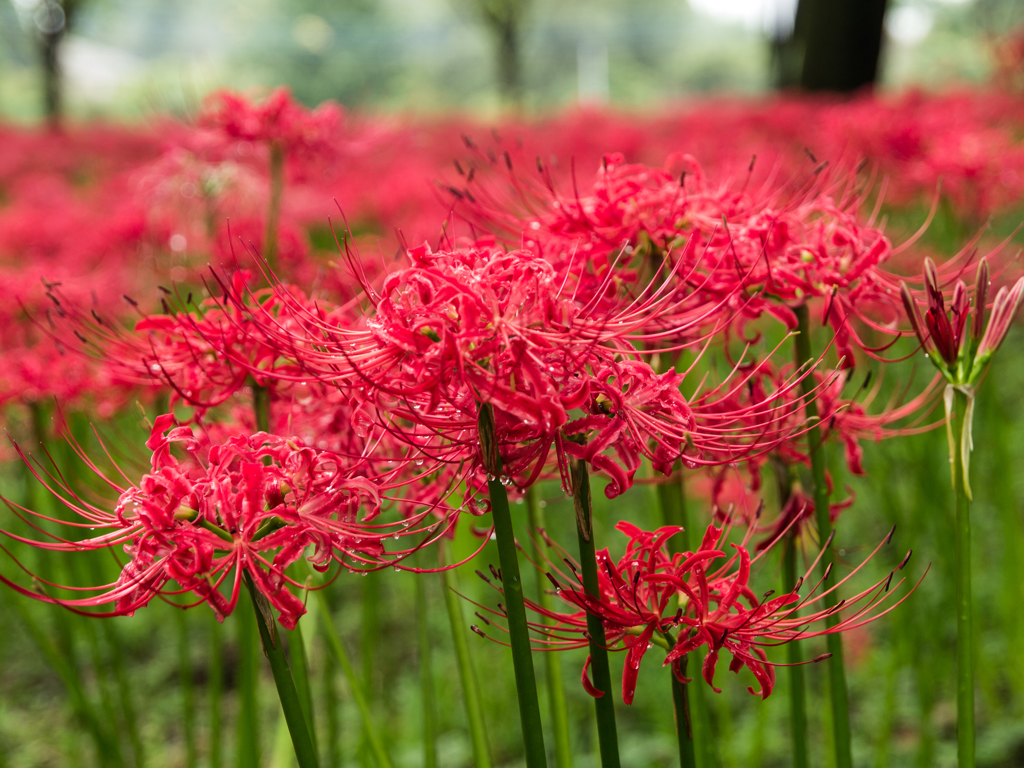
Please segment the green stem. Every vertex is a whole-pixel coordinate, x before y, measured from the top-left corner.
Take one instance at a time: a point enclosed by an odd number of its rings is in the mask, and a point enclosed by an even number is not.
[[[488,474],[488,489],[504,594],[510,645],[513,661],[527,768],[546,768],[546,755],[529,631],[525,611],[523,586],[518,562],[517,549],[506,489],[501,481],[502,467],[495,436],[493,407],[484,403],[480,409],[478,430],[484,461]]]
[[[701,677],[697,674],[690,684],[678,684],[687,702],[687,721],[689,728],[687,738],[693,742],[696,764],[702,768],[713,768],[717,763],[708,708]],[[683,531],[669,539],[667,545],[673,555],[691,550],[690,524],[686,502],[685,483],[681,462],[677,462],[675,469],[679,476],[678,482],[659,483],[656,487],[663,525],[680,526]]]
[[[258,431],[268,433],[270,432],[270,415],[269,390],[267,386],[263,385],[259,385],[254,382],[252,384],[254,415]]]
[[[221,768],[222,763],[221,736],[222,728],[221,705],[223,685],[223,635],[222,624],[212,612],[210,618],[211,629],[210,634],[209,685],[210,706],[209,721],[209,762],[210,768]]]
[[[592,675],[595,688],[604,694],[594,699],[602,765],[606,768],[617,768],[620,764],[614,706],[614,698],[605,632],[602,618],[587,611],[587,622]],[[588,471],[586,462],[581,459],[574,461],[571,466],[583,588],[594,600],[601,596],[597,567],[594,538],[592,504]]]
[[[300,623],[289,634],[289,641],[288,645],[292,671],[296,689],[302,709],[302,713],[309,731],[309,735],[313,746],[314,753],[318,753],[311,688],[309,680],[309,671],[308,658]]]
[[[361,714],[365,733],[371,750],[378,764],[378,768],[393,768],[393,764],[375,727],[372,718],[368,701],[364,694],[362,684],[342,644],[331,617],[330,608],[322,589],[310,590],[319,602],[321,625],[327,640],[329,648],[347,680],[350,692]]]
[[[688,698],[688,691],[689,685],[680,683],[675,674],[671,674],[672,692],[674,708],[674,717],[676,728],[681,768],[696,768],[697,764],[692,728],[691,714]],[[685,677],[688,657],[684,656],[680,663],[681,671]]]
[[[956,617],[957,633],[957,735],[959,768],[974,768],[975,762],[974,679],[974,664],[972,644],[973,618],[972,607],[970,503],[965,492],[963,456],[964,421],[968,403],[967,395],[956,389],[953,422],[953,433],[955,440],[954,474],[955,518]]]
[[[182,720],[186,752],[186,768],[195,768],[198,760],[198,754],[195,733],[195,714],[193,676],[190,652],[190,641],[187,617],[184,608],[175,608],[178,641],[179,681],[182,692]]]
[[[798,642],[789,642],[787,646],[787,662],[791,665],[788,670],[789,686],[790,724],[793,759],[793,768],[807,768],[806,707],[806,694],[803,668]],[[783,590],[787,593],[792,592],[796,584],[797,558],[797,542],[795,536],[788,535],[783,543]]]
[[[806,691],[801,655],[798,642],[794,641],[786,644],[789,684],[790,726],[793,758],[793,768],[807,768]],[[794,528],[781,543],[783,548],[782,559],[782,588],[784,593],[792,593],[796,585],[798,562],[798,531]],[[777,456],[773,462],[776,473],[779,501],[779,513],[786,508],[792,493],[792,468]]]
[[[473,751],[473,765],[479,768],[489,768],[492,764],[490,755],[488,733],[484,716],[480,688],[470,647],[462,607],[462,602],[458,595],[458,580],[456,572],[450,568],[443,571],[442,575],[446,605],[451,631]],[[440,552],[441,560],[444,565],[450,565],[453,561],[450,542],[443,538],[440,543]]]
[[[277,142],[272,142],[270,147],[269,170],[270,192],[265,235],[263,246],[263,256],[269,268],[272,272],[277,270],[278,228],[284,188],[284,177],[285,155],[283,146]]]
[[[844,665],[843,643],[840,633],[827,634],[827,647],[832,656],[828,661],[828,670],[834,752],[837,768],[852,768],[852,761],[848,693]],[[822,544],[828,542],[832,532],[830,512],[830,495],[826,479],[826,457],[818,421],[819,415],[816,401],[812,392],[815,382],[811,374],[803,379],[802,388],[806,398],[805,409],[807,420],[811,425],[807,432],[808,450],[810,456],[818,537]],[[794,309],[798,322],[798,333],[795,338],[797,366],[810,366],[812,359],[808,306],[802,305]],[[835,591],[831,591],[836,582],[835,569],[827,569],[834,562],[834,546],[830,544],[821,559],[821,568],[827,570],[822,587],[827,592],[822,609],[834,607],[838,600]],[[837,625],[840,618],[838,610],[826,617],[826,626],[830,628]]]
[[[292,740],[299,768],[319,768],[319,761],[303,713],[302,705],[290,670],[283,646],[283,636],[277,631],[270,606],[266,599],[255,587],[250,577],[246,575],[246,584],[252,600],[254,613],[265,653],[269,661],[285,718]]]
[[[557,653],[544,653],[546,679],[555,745],[555,760],[557,768],[571,768],[573,763],[565,691],[562,677],[561,656]],[[548,548],[542,536],[542,531],[546,528],[544,511],[537,497],[537,485],[526,489],[526,502],[530,529],[533,531],[534,541],[539,563],[543,564],[549,560]],[[537,603],[544,609],[550,611],[554,609],[554,601],[551,593],[545,586],[542,574],[538,573]],[[542,617],[543,624],[549,625],[553,623],[548,617]]]
[[[239,648],[238,675],[239,716],[238,721],[238,768],[258,768],[259,756],[258,707],[257,695],[258,691],[258,669],[255,618],[249,610],[239,610],[237,623]]]
[[[418,632],[420,671],[421,693],[423,716],[423,768],[437,768],[437,749],[436,745],[437,725],[436,699],[432,663],[432,649],[429,628],[426,587],[426,577],[415,573],[414,580],[416,613]],[[419,557],[422,561],[422,552]]]

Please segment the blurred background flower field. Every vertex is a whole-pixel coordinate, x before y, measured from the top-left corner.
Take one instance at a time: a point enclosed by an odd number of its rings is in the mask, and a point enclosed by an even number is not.
[[[239,90],[258,102],[281,85],[309,109],[331,100],[341,109],[323,114],[324,148],[288,160],[274,244],[279,272],[311,295],[352,300],[355,282],[338,247],[354,246],[387,267],[403,264],[405,246],[441,243],[470,190],[469,168],[549,169],[561,189],[590,189],[606,155],[659,168],[673,152],[692,154],[712,182],[770,184],[831,173],[867,179],[864,209],[897,247],[927,225],[911,252],[941,262],[972,248],[1001,254],[999,280],[1017,279],[1024,207],[1024,8],[1012,0],[894,0],[874,2],[880,48],[851,80],[838,71],[807,72],[812,38],[837,33],[801,21],[795,0],[661,0],[578,2],[571,0],[261,0],[215,3],[192,0],[0,0],[0,274],[4,283],[0,404],[9,440],[0,444],[0,494],[13,504],[0,526],[10,532],[0,573],[32,591],[43,583],[94,584],[116,581],[119,568],[104,551],[68,560],[16,540],[33,533],[17,513],[19,504],[54,518],[67,514],[18,457],[13,440],[92,504],[109,504],[111,493],[66,441],[69,433],[96,462],[136,477],[147,471],[146,439],[174,392],[97,373],[62,322],[68,301],[124,323],[219,293],[209,276],[252,248],[266,253],[274,180],[258,142],[234,138],[213,148],[200,128],[210,93]],[[0,766],[249,766],[239,751],[242,633],[255,631],[233,614],[221,625],[205,606],[182,612],[175,594],[126,616],[96,621],[0,588]],[[893,540],[865,567],[865,584],[883,579],[912,550],[907,579],[926,577],[907,602],[878,621],[845,634],[854,766],[956,766],[954,527],[948,446],[941,401],[900,434],[883,440],[861,435],[863,474],[854,474],[839,442],[826,444],[834,502],[851,501],[836,523],[836,568],[849,571],[895,526]],[[343,572],[323,595],[394,767],[423,766],[422,631],[431,647],[439,766],[470,766],[475,760],[445,595],[453,587],[463,596],[464,625],[481,624],[470,601],[493,607],[501,598],[476,576],[500,557],[470,517],[450,542],[454,562],[481,552],[446,576],[384,569],[365,575]],[[1024,765],[1024,336],[1018,319],[986,375],[975,412],[973,543],[978,766]],[[722,664],[705,696],[708,744],[702,768],[791,766],[786,674],[765,702],[748,694],[749,673],[737,678]],[[350,685],[314,619],[304,634],[321,765],[381,767]],[[654,662],[640,668],[634,703],[625,706],[617,688],[625,654],[612,654],[612,678],[622,766],[677,766],[676,726],[666,675]],[[494,766],[524,766],[514,675],[506,648],[469,633]],[[894,349],[905,361],[883,365],[861,352],[847,388],[891,407],[923,389],[934,372],[905,338]],[[621,555],[620,519],[652,530],[663,523],[649,461],[625,495],[607,499],[595,474],[594,539]],[[561,653],[573,766],[600,766],[592,700],[580,682],[586,650]],[[259,766],[297,765],[270,671],[261,661],[256,686]],[[810,766],[835,766],[824,664],[806,666]],[[577,519],[555,473],[536,486],[552,540],[572,542]],[[703,530],[720,489],[695,470],[687,498],[696,531]],[[780,586],[781,560],[774,553],[757,563],[752,579],[760,593]],[[759,468],[766,524],[782,512],[771,463]],[[760,318],[748,330],[765,350],[784,340],[780,323]],[[512,494],[517,539],[529,547],[524,498]],[[536,596],[548,582],[524,561],[525,592]],[[545,727],[552,719],[540,655],[535,653]],[[703,363],[718,376],[734,361],[718,349]],[[249,403],[248,383],[222,405],[224,413]],[[825,652],[823,637],[800,645],[806,660]],[[918,279],[919,263],[907,255],[893,269]],[[426,619],[415,617],[418,584],[425,585]],[[748,486],[723,492],[734,501],[755,492]],[[814,348],[826,347],[832,332],[818,328]],[[192,414],[182,395],[175,414]]]

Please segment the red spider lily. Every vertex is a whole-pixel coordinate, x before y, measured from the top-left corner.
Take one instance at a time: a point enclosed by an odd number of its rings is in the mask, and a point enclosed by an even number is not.
[[[794,489],[786,500],[776,519],[764,529],[765,537],[755,546],[758,552],[771,547],[785,534],[790,533],[795,538],[806,531],[816,532],[814,499],[804,493],[802,489]],[[854,503],[853,493],[844,500],[836,502],[830,501],[829,508],[830,521],[834,525],[842,512]],[[833,492],[831,477],[828,476],[830,500]],[[782,546],[791,546],[793,543],[787,542]]]
[[[311,111],[294,101],[287,88],[276,88],[259,104],[250,101],[240,94],[226,91],[216,93],[207,98],[199,118],[199,124],[204,127],[217,129],[229,137],[257,143],[278,144],[287,154],[298,153],[302,154],[319,153],[329,150],[337,136],[342,116],[341,110],[336,104],[326,103]]]
[[[527,251],[505,252],[481,247],[435,253],[424,247],[410,250],[413,266],[387,276],[379,293],[364,282],[364,290],[376,309],[361,329],[337,322],[292,301],[292,312],[305,318],[288,328],[246,309],[290,373],[286,375],[333,384],[366,404],[358,409],[430,458],[455,464],[480,457],[476,428],[478,403],[490,403],[497,411],[498,440],[508,476],[524,486],[532,483],[544,469],[552,451],[566,483],[568,457],[583,458],[613,478],[605,492],[612,497],[628,488],[643,455],[664,472],[683,454],[693,465],[737,461],[788,436],[779,429],[789,412],[772,401],[727,409],[731,389],[742,388],[749,373],[686,401],[678,389],[685,374],[657,373],[640,359],[631,334],[645,312],[655,312],[672,299],[656,290],[613,317],[594,311],[594,302],[579,302],[568,289],[569,273],[559,274],[550,263]],[[788,396],[806,372],[783,384],[780,391]],[[252,368],[254,376],[282,377],[276,370]],[[233,293],[224,297],[242,307]]]
[[[279,612],[279,622],[290,630],[306,609],[295,592],[305,585],[286,574],[288,567],[303,557],[308,546],[314,550],[306,557],[316,570],[326,571],[333,562],[359,570],[394,564],[447,531],[458,517],[441,503],[395,524],[375,522],[387,489],[396,487],[390,476],[366,477],[352,461],[345,465],[334,455],[263,433],[232,437],[219,444],[204,446],[195,433],[168,415],[159,417],[147,445],[152,452],[151,471],[126,488],[105,476],[76,445],[78,453],[120,497],[111,511],[81,500],[67,484],[35,474],[81,521],[58,521],[9,502],[9,507],[47,538],[35,541],[7,532],[10,538],[52,551],[77,552],[122,547],[129,558],[116,582],[85,590],[96,594],[68,600],[50,595],[47,588],[60,586],[36,579],[38,590],[26,588],[1,575],[0,579],[25,595],[95,616],[129,615],[159,595],[192,591],[222,619],[234,610],[243,578],[246,574]],[[48,520],[78,529],[109,529],[105,533],[78,540],[46,533],[33,519]],[[424,540],[411,549],[386,552],[388,538],[419,536]],[[113,603],[111,611],[98,614],[87,609]],[[181,448],[188,457],[180,461],[171,449]],[[169,580],[177,581],[178,589],[167,589]],[[444,510],[442,521],[429,513]]]
[[[94,311],[87,315],[71,304],[65,308],[80,338],[88,337],[86,349],[99,354],[99,359],[114,380],[139,385],[167,385],[173,392],[172,402],[179,400],[203,410],[225,402],[253,379],[260,385],[282,378],[288,381],[298,381],[301,373],[293,367],[282,368],[281,351],[276,341],[264,331],[272,323],[280,332],[289,332],[295,324],[308,322],[306,314],[327,320],[331,309],[308,299],[297,288],[278,286],[253,292],[247,288],[250,272],[239,270],[228,281],[219,283],[225,297],[211,298],[195,303],[191,294],[172,297],[172,301],[181,302],[186,311],[174,312],[164,299],[165,314],[143,315],[131,333],[125,332],[115,320]],[[272,372],[277,378],[267,379]]]
[[[598,275],[621,261],[636,265],[635,254],[647,253],[663,272],[671,265],[675,291],[734,313],[740,334],[747,321],[768,312],[795,330],[793,307],[818,299],[824,306],[822,325],[832,325],[845,367],[854,367],[853,343],[874,358],[903,334],[897,327],[903,310],[897,296],[900,279],[884,268],[891,257],[912,245],[928,225],[897,249],[873,223],[874,217],[864,220],[857,214],[865,198],[853,176],[837,184],[823,172],[800,188],[771,179],[753,189],[747,180],[711,184],[693,157],[672,154],[662,168],[625,163],[621,155],[607,155],[591,189],[582,196],[574,184],[574,197],[559,194],[549,176],[542,173],[543,184],[535,184],[509,169],[507,177],[517,199],[511,202],[498,198],[484,186],[458,202],[476,219],[559,265],[571,262],[577,252],[594,261]],[[857,319],[871,331],[893,338],[879,347],[867,343],[850,321]],[[662,312],[652,321],[671,327],[678,320],[669,312]],[[964,254],[944,266],[945,271],[957,270]],[[714,314],[705,319],[720,322]]]
[[[884,579],[827,610],[811,610],[829,591],[819,593],[820,580],[804,597],[799,594],[807,576],[800,580],[793,592],[773,598],[770,592],[759,599],[750,586],[751,569],[765,554],[750,555],[747,546],[753,530],[752,526],[730,556],[724,549],[730,526],[709,526],[696,551],[670,555],[665,542],[683,529],[670,525],[649,533],[628,522],[621,522],[615,527],[629,538],[624,556],[615,562],[606,549],[598,553],[600,595],[589,595],[583,588],[574,567],[572,576],[549,574],[559,597],[577,610],[569,613],[548,610],[530,601],[528,607],[549,621],[530,623],[538,637],[534,645],[543,651],[586,647],[586,613],[594,613],[603,619],[609,649],[627,652],[623,675],[623,700],[632,703],[640,663],[654,643],[668,651],[664,662],[683,683],[680,662],[688,653],[706,649],[701,673],[711,686],[720,653],[723,649],[732,655],[730,670],[750,669],[761,687],[747,690],[766,699],[773,689],[775,664],[769,660],[765,649],[792,641],[854,629],[875,620],[902,603],[909,595],[884,608],[881,604],[889,598],[894,572],[903,568],[910,555]],[[851,611],[830,628],[808,629],[841,610]],[[583,670],[583,685],[593,695],[600,696],[586,677],[589,659]],[[832,589],[838,589],[865,566],[867,559]],[[806,572],[813,573],[821,554]],[[478,614],[489,626],[494,623]],[[486,636],[478,626],[477,633]]]

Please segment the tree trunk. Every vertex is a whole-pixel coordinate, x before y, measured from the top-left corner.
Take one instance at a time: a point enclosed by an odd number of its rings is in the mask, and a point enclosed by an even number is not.
[[[39,34],[39,41],[43,83],[43,102],[45,118],[49,126],[53,129],[59,130],[63,119],[64,107],[64,93],[60,57],[61,44],[79,4],[79,0],[65,0],[61,3],[54,0],[44,0],[42,7],[35,13]]]
[[[44,112],[47,123],[51,128],[59,129],[63,119],[63,92],[59,56],[60,44],[64,35],[64,30],[62,26],[61,29],[53,33],[40,33],[40,41],[43,75],[43,82]]]
[[[883,23],[887,0],[800,0],[794,32],[800,39],[804,53],[799,86],[805,90],[849,93],[874,84],[878,73],[878,64],[882,41]]]
[[[514,13],[503,23],[496,27],[494,31],[497,37],[497,71],[499,92],[503,101],[507,104],[519,108],[522,102],[522,87],[520,66],[519,27],[519,20]]]

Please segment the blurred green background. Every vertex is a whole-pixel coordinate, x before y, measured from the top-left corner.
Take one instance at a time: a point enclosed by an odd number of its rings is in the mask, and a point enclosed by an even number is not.
[[[308,105],[332,98],[347,106],[389,111],[435,112],[454,109],[488,113],[500,105],[495,25],[481,8],[489,5],[514,11],[523,106],[531,112],[548,111],[583,101],[649,109],[686,96],[714,91],[756,93],[771,89],[779,82],[773,43],[791,32],[796,0],[488,0],[181,0],[73,0],[67,2],[69,25],[60,56],[66,73],[68,109],[73,116],[135,118],[156,112],[187,110],[211,87],[288,84]],[[992,39],[1019,24],[1024,15],[1018,0],[893,0],[888,3],[879,78],[885,88],[981,83],[992,73]],[[4,0],[0,5],[0,118],[24,122],[41,116],[38,29],[47,23],[42,0]]]

